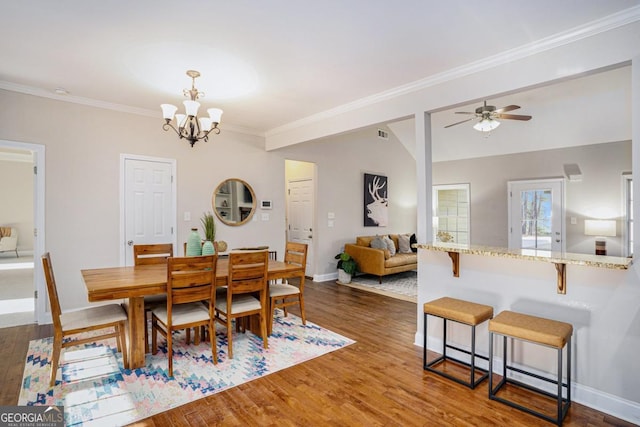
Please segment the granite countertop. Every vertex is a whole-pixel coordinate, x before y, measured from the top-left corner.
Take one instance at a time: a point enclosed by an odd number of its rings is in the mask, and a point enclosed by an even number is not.
[[[589,266],[603,268],[624,270],[629,268],[632,262],[632,258],[562,252],[520,249],[515,250],[506,248],[475,245],[469,245],[450,243],[435,242],[428,244],[416,244],[415,247],[422,249],[463,254],[479,255],[548,262],[558,264],[567,264]]]

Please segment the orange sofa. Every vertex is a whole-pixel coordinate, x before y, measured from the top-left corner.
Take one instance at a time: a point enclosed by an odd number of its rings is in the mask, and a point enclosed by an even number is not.
[[[378,249],[370,247],[371,242],[376,236],[358,236],[355,243],[351,243],[345,244],[344,251],[350,255],[356,261],[358,268],[358,272],[371,274],[379,276],[379,282],[382,283],[382,277],[391,274],[413,270],[417,270],[417,252],[405,253],[398,253],[398,236],[393,234],[388,235],[395,244],[396,252],[394,256],[390,256],[390,251],[386,249]]]

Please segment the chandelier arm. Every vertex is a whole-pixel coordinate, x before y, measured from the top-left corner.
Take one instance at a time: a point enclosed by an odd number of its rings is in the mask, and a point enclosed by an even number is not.
[[[162,128],[164,129],[162,130],[168,131],[169,128],[173,129],[174,132],[181,138],[183,138],[183,136],[171,123],[167,122],[168,123],[163,124]]]

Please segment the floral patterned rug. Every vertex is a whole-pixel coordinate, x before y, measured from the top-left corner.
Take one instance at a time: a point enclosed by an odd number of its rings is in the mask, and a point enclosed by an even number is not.
[[[65,426],[118,426],[130,423],[309,360],[349,345],[355,341],[308,322],[303,326],[300,318],[291,314],[284,318],[279,311],[274,319],[273,334],[268,338],[269,348],[263,349],[261,339],[250,332],[234,334],[233,339],[234,359],[227,359],[227,332],[221,325],[217,325],[218,365],[212,364],[211,345],[207,342],[197,345],[184,345],[184,331],[174,333],[174,379],[168,377],[167,352],[165,339],[159,334],[159,352],[155,355],[147,354],[145,368],[131,370],[123,369],[121,355],[115,351],[115,340],[64,349],[56,385],[49,389],[50,361],[52,338],[30,341],[18,405],[63,405],[65,413]]]

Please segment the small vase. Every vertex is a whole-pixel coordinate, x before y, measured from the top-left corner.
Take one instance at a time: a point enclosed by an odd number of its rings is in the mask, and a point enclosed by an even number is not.
[[[202,255],[211,255],[215,254],[215,250],[214,246],[212,242],[208,240],[206,240],[202,246]]]
[[[192,228],[187,240],[186,256],[202,256],[202,249],[201,238],[198,232],[198,228]]]

